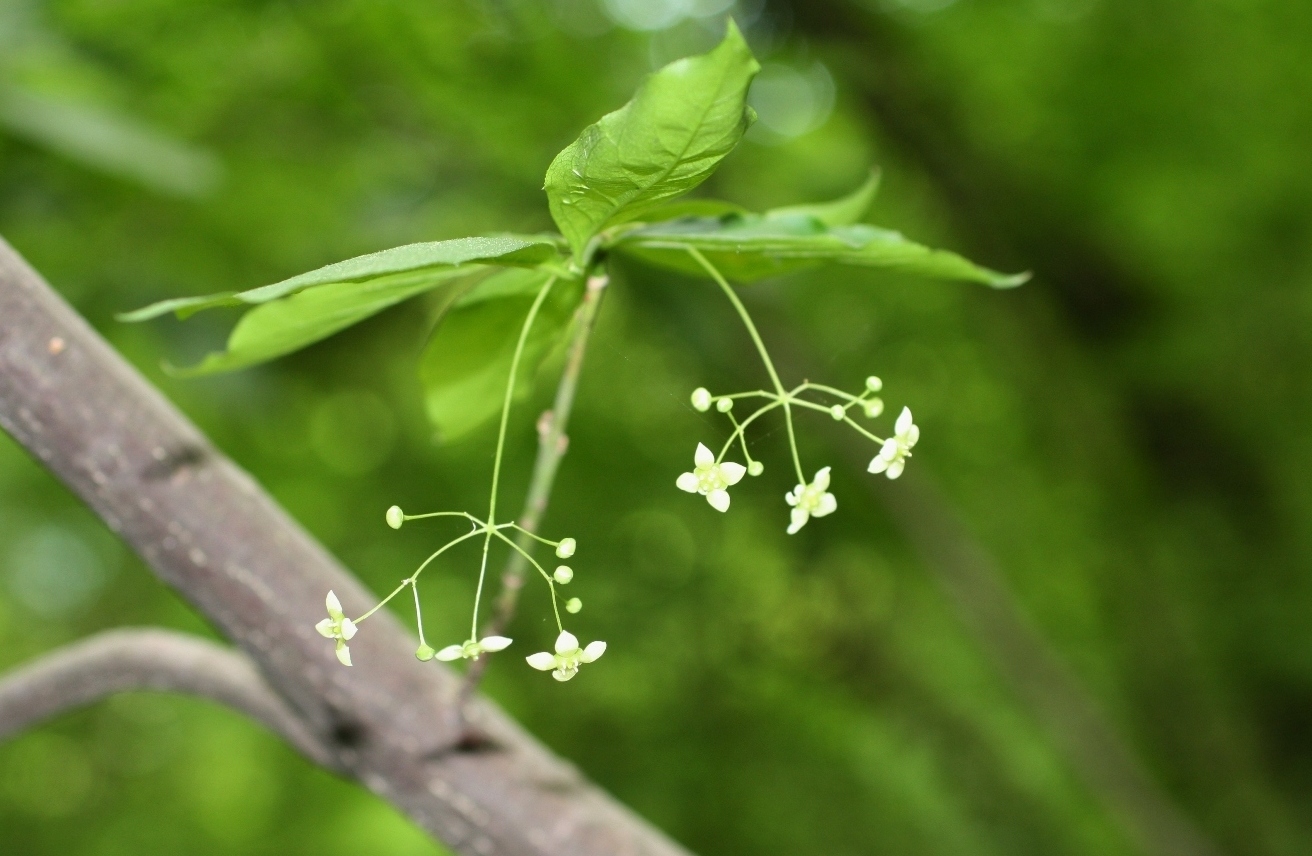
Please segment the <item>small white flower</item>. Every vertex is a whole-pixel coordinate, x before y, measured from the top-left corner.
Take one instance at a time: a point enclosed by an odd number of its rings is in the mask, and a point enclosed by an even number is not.
[[[824,467],[818,471],[812,483],[808,485],[798,484],[793,491],[786,494],[786,502],[793,507],[791,514],[791,522],[787,530],[787,534],[794,534],[802,528],[811,517],[823,517],[833,512],[837,508],[836,498],[827,491],[830,481],[830,467]]]
[[[694,456],[695,467],[693,471],[680,475],[675,484],[678,488],[690,493],[697,493],[706,496],[708,503],[717,510],[723,512],[727,510],[730,504],[730,499],[727,488],[738,483],[748,470],[743,465],[733,462],[716,463],[715,455],[703,444],[699,443]]]
[[[578,639],[567,631],[562,631],[555,642],[555,653],[545,652],[536,653],[526,658],[529,665],[540,671],[551,671],[554,678],[559,681],[568,681],[576,674],[581,664],[594,662],[604,654],[607,644],[602,641],[593,641],[580,650]]]
[[[919,427],[914,424],[911,412],[908,407],[904,407],[895,424],[895,435],[885,441],[879,452],[872,460],[868,468],[871,473],[885,473],[889,479],[897,479],[904,470],[906,458],[911,457],[911,449],[917,442],[920,434]]]
[[[330,590],[325,602],[329,617],[317,623],[314,628],[324,637],[336,640],[336,656],[341,663],[346,666],[352,666],[350,654],[346,643],[357,634],[357,626],[343,612],[341,604],[334,592]]]
[[[462,644],[455,644],[447,646],[436,652],[435,656],[438,660],[447,662],[462,658],[467,659],[477,659],[483,652],[497,652],[503,650],[512,643],[511,639],[501,636],[489,636],[477,641],[472,639]]]

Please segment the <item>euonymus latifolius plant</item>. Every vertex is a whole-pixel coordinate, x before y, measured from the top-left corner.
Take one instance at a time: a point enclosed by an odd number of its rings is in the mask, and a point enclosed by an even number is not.
[[[473,660],[511,645],[496,631],[479,637],[480,614],[491,546],[501,541],[538,572],[548,587],[558,632],[553,649],[526,657],[529,665],[565,682],[604,653],[606,642],[584,645],[562,623],[558,587],[570,584],[575,572],[565,564],[549,571],[532,556],[535,540],[553,548],[557,558],[568,561],[577,548],[574,538],[551,540],[536,534],[536,516],[504,521],[497,506],[502,460],[513,401],[527,391],[540,366],[557,345],[570,342],[554,418],[562,420],[569,405],[586,335],[607,282],[607,261],[621,255],[661,268],[708,278],[721,290],[747,328],[768,376],[768,388],[719,395],[699,387],[690,397],[696,410],[723,412],[732,429],[717,451],[698,443],[693,469],[674,480],[679,489],[701,495],[719,513],[730,508],[729,488],[764,469],[749,451],[747,431],[756,421],[781,410],[797,484],[786,496],[788,533],[836,510],[826,465],[807,478],[794,430],[798,411],[815,411],[845,423],[876,446],[868,471],[897,479],[920,435],[909,408],[902,408],[890,435],[881,436],[861,423],[883,415],[882,382],[872,375],[856,393],[811,382],[786,387],[734,286],[823,264],[864,266],[1007,287],[1024,281],[979,267],[959,256],[918,245],[893,232],[860,223],[877,189],[876,175],[844,199],[753,213],[725,201],[675,201],[703,182],[740,141],[754,117],[746,101],[758,64],[732,21],[722,42],[707,54],[674,62],[647,77],[629,103],[590,126],[550,164],[544,181],[549,207],[560,234],[475,237],[409,245],[354,258],[254,290],[164,301],[126,316],[133,321],[224,306],[247,306],[225,348],[185,372],[199,375],[251,366],[296,351],[406,300],[435,291],[444,308],[420,362],[428,413],[447,440],[469,433],[500,414],[486,517],[455,509],[408,515],[394,505],[385,514],[393,529],[415,519],[458,519],[470,527],[440,546],[378,604],[352,620],[333,593],[327,593],[328,616],[316,629],[335,642],[339,661],[351,666],[348,642],[374,613],[409,587],[414,597],[421,660]],[[436,558],[469,539],[482,544],[468,640],[436,650],[425,642],[418,589],[420,575]],[[550,413],[540,424],[549,472],[529,489],[546,494],[565,439]],[[580,612],[581,600],[572,597],[562,605],[568,614]],[[729,459],[739,449],[744,462]]]

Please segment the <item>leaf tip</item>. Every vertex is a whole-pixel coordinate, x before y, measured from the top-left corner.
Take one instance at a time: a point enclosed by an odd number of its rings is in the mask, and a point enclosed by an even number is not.
[[[1009,289],[1017,287],[1029,281],[1032,277],[1032,272],[1027,271],[1010,275],[993,273],[988,284],[995,289]]]

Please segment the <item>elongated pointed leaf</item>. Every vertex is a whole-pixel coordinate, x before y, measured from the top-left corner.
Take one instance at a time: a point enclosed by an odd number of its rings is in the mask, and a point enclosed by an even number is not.
[[[445,441],[457,440],[490,420],[500,412],[517,340],[530,307],[550,275],[542,271],[508,270],[493,274],[464,296],[443,316],[421,358],[420,378],[425,390],[426,411]],[[583,294],[583,283],[578,280],[557,280],[541,308],[528,337],[517,376],[516,397],[530,392],[538,369],[567,331],[574,311]]]
[[[174,371],[183,376],[205,375],[248,367],[288,354],[328,337],[368,318],[389,307],[468,275],[469,269],[439,269],[396,274],[363,282],[337,282],[308,288],[286,297],[259,305],[243,315],[231,334],[225,351],[210,354],[198,366]]]
[[[978,282],[999,288],[1014,287],[1028,279],[1028,274],[1007,275],[981,267],[954,253],[932,249],[906,239],[900,233],[862,224],[828,227],[816,217],[804,214],[786,215],[775,212],[770,216],[711,218],[689,218],[653,225],[624,234],[616,248],[652,264],[700,276],[706,272],[687,250],[694,247],[727,278],[740,282],[751,282],[828,263],[834,263],[887,269],[925,276]]]
[[[505,235],[489,237],[475,237],[405,245],[332,264],[277,283],[241,292],[228,292],[200,297],[167,300],[119,316],[120,320],[133,322],[148,320],[174,311],[181,318],[207,308],[264,303],[282,298],[310,287],[337,283],[362,282],[394,274],[429,271],[437,272],[479,264],[492,264],[514,266],[534,266],[548,262],[558,254],[554,241],[550,237]]]
[[[648,76],[629,103],[585,129],[581,136],[557,156],[547,171],[545,185],[553,218],[577,255],[590,239],[607,226],[635,219],[651,208],[685,193],[703,182],[740,140],[753,118],[746,103],[747,89],[759,66],[732,20],[721,44],[707,54],[678,60]]]
[[[764,213],[765,219],[778,220],[789,220],[808,217],[817,220],[826,227],[836,227],[847,226],[858,223],[868,212],[878,191],[881,175],[879,169],[872,169],[866,181],[852,192],[836,200],[822,203],[804,204],[772,209]]]

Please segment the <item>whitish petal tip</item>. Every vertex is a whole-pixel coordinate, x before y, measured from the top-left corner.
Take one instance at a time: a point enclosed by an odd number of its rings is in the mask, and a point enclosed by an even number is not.
[[[686,492],[693,493],[697,493],[699,488],[699,480],[693,473],[687,472],[680,475],[676,481],[676,487]]]
[[[509,638],[501,636],[490,636],[482,639],[479,644],[485,651],[494,652],[503,650],[511,644],[513,640]]]
[[[356,634],[358,630],[357,626],[350,618],[343,618],[341,624],[342,638],[347,641],[351,640]]]
[[[727,491],[721,489],[719,490],[714,490],[707,494],[707,501],[716,511],[725,512],[730,506],[730,496]]]
[[[556,659],[553,654],[546,652],[538,652],[526,658],[527,663],[533,668],[542,671],[547,671],[555,668],[556,664]]]
[[[326,607],[329,613],[335,617],[342,613],[342,607],[340,601],[331,589],[327,595],[325,601]]]
[[[836,499],[832,493],[825,493],[821,498],[817,507],[811,514],[815,517],[823,517],[835,511],[837,507]]]
[[[326,638],[331,638],[335,635],[333,629],[333,620],[326,618],[316,623],[315,628],[318,633]]]
[[[897,419],[895,425],[895,429],[897,433],[902,434],[907,432],[913,424],[913,419],[912,414],[909,408],[904,406]]]
[[[463,646],[457,644],[447,646],[440,650],[435,655],[436,659],[441,661],[448,662],[459,659],[463,656]]]
[[[345,666],[351,667],[352,665],[349,649],[346,645],[339,645],[336,651],[337,659]]]
[[[588,644],[581,655],[581,660],[586,663],[590,663],[594,662],[604,654],[607,648],[607,643],[599,640]]]
[[[711,450],[699,442],[694,455],[694,461],[697,466],[707,466],[712,465],[715,461],[715,456]]]
[[[729,485],[734,485],[741,481],[748,469],[741,464],[734,462],[725,462],[720,468],[722,474]]]
[[[554,646],[557,654],[568,654],[578,650],[578,640],[573,634],[568,631],[562,631],[558,636]]]

